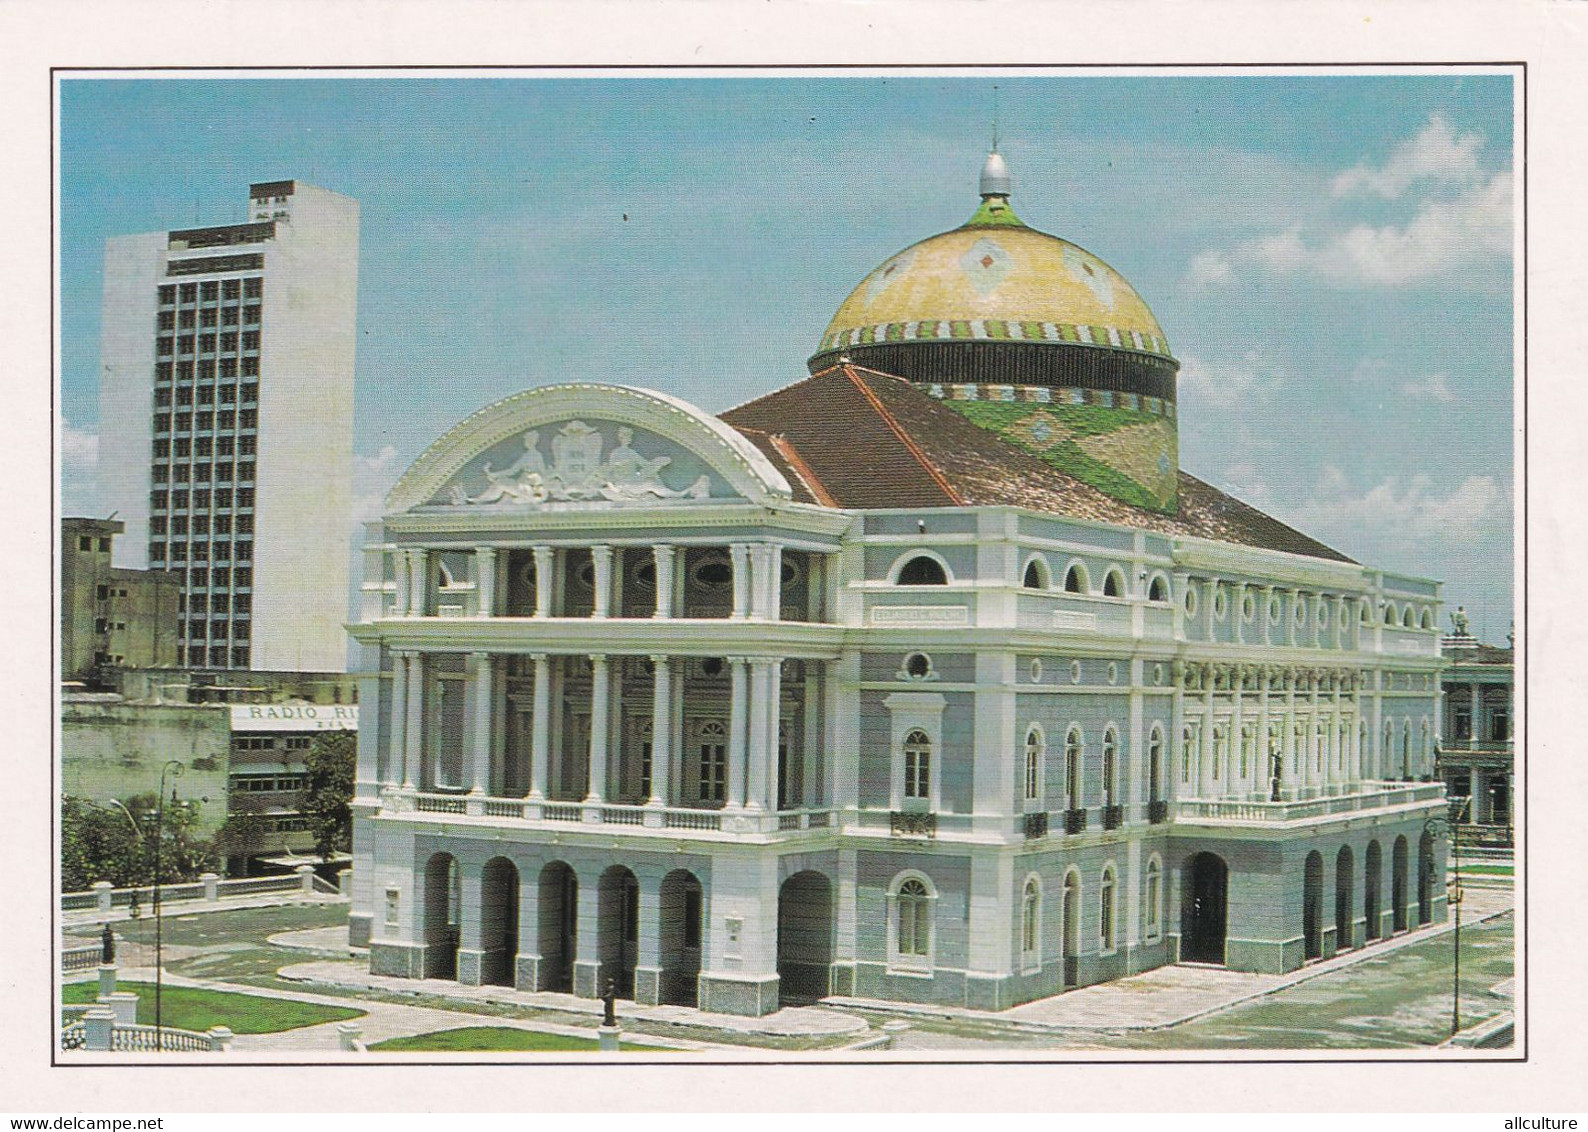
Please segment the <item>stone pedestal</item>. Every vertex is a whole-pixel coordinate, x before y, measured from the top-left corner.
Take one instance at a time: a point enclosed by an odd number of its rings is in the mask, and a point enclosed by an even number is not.
[[[218,888],[219,878],[217,874],[207,872],[202,874],[199,879],[203,887],[203,899],[207,902],[216,902],[219,896]]]
[[[312,865],[305,864],[296,866],[295,871],[298,875],[300,882],[300,891],[305,894],[312,894],[314,890],[313,884],[314,878],[314,870]]]
[[[107,913],[112,910],[112,901],[113,887],[111,883],[107,881],[94,882],[90,887],[95,894],[97,911]]]
[[[345,1052],[355,1052],[359,1050],[362,1028],[357,1022],[343,1022],[337,1024],[337,1029],[339,1049]]]
[[[621,1031],[619,1027],[602,1025],[598,1030],[598,1036],[599,1048],[601,1052],[617,1052],[620,1048],[620,1041]]]
[[[117,1026],[131,1026],[136,1024],[139,996],[131,992],[116,992],[106,995],[101,995],[98,1000],[100,1007],[112,1011]]]
[[[98,997],[102,999],[116,992],[117,980],[117,964],[101,964],[98,969]]]

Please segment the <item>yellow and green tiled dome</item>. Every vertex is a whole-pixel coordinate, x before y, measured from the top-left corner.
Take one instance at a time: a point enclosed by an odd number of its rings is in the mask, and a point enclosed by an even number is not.
[[[965,225],[922,241],[893,256],[862,280],[838,309],[808,365],[814,374],[842,360],[905,378],[971,419],[1075,477],[1129,503],[1170,513],[1178,506],[1177,363],[1156,317],[1129,282],[1110,266],[1073,243],[1035,230],[1020,220],[1009,204],[1011,181],[1004,159],[994,151],[981,175],[981,204]]]
[[[818,352],[889,341],[1003,340],[1057,342],[1139,351],[1169,357],[1169,344],[1154,315],[1129,283],[1114,268],[1072,243],[1028,227],[1017,218],[1005,198],[989,197],[963,227],[928,238],[893,256],[864,279],[839,308],[823,336]]]

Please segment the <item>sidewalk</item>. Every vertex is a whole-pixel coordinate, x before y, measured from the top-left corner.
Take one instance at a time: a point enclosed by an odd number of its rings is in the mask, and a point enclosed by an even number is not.
[[[602,1002],[559,992],[525,992],[502,986],[465,986],[449,980],[397,978],[370,974],[360,962],[319,960],[281,968],[278,977],[307,984],[409,996],[432,996],[453,1002],[527,1007],[595,1017],[603,1013]],[[691,1007],[667,1005],[647,1006],[620,999],[616,1006],[619,1019],[670,1025],[701,1027],[736,1034],[784,1037],[862,1036],[870,1029],[865,1020],[822,1007],[788,1007],[758,1018],[707,1012]]]

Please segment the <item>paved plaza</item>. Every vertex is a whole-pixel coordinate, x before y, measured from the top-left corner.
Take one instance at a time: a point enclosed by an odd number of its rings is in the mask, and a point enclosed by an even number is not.
[[[997,1012],[833,998],[818,1006],[787,1008],[760,1018],[714,1014],[685,1007],[618,1003],[619,1021],[634,1039],[672,1051],[776,1049],[851,1054],[878,1048],[937,1057],[954,1051],[991,1056],[1000,1051],[1429,1048],[1449,1036],[1451,946],[1449,923],[1409,933],[1281,975],[1248,974],[1195,964],[1166,967]],[[232,908],[184,907],[162,925],[166,983],[329,1005],[353,1005],[367,1013],[358,1023],[364,1043],[471,1026],[505,1026],[570,1037],[592,1038],[602,1004],[569,995],[370,975],[365,957],[348,948],[345,905],[332,898]],[[1510,1011],[1514,992],[1512,889],[1507,882],[1468,887],[1463,912],[1463,1029]],[[232,1051],[269,1060],[307,1052],[315,1057],[343,1057],[337,1023],[277,1033],[238,1036]],[[122,981],[153,980],[153,924],[146,919],[118,924]],[[97,934],[95,923],[67,924],[69,943]]]

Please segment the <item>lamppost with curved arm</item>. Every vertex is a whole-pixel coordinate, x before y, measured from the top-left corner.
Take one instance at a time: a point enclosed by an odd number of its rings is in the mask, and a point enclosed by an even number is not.
[[[1461,881],[1459,839],[1460,824],[1471,799],[1459,796],[1448,799],[1448,815],[1429,818],[1424,824],[1424,832],[1437,837],[1449,837],[1452,851],[1452,873],[1447,885],[1447,902],[1454,910],[1451,1038],[1460,1032],[1460,953],[1461,906],[1464,894]]]
[[[174,806],[177,802],[174,779],[182,774],[184,767],[180,761],[172,759],[166,762],[162,767],[156,810],[153,904],[155,923],[156,945],[156,984],[155,1009],[156,1049],[163,1050],[163,1025],[162,1002],[163,978],[163,950],[161,900],[161,851],[162,847],[166,776],[169,772],[173,778],[171,800]]]

